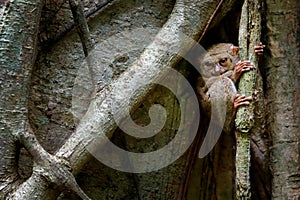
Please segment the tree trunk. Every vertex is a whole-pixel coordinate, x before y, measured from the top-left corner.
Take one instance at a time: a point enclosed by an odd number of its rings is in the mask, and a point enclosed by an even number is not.
[[[115,130],[116,126],[110,113],[110,105],[117,100],[110,94],[112,88],[119,86],[126,85],[126,91],[121,98],[129,100],[130,96],[125,96],[132,94],[135,89],[134,81],[141,80],[147,80],[151,81],[160,76],[162,71],[169,66],[174,66],[178,61],[181,55],[194,45],[194,40],[183,43],[181,36],[182,32],[192,39],[196,39],[199,34],[205,27],[207,23],[197,23],[202,21],[207,22],[211,14],[204,14],[213,12],[216,6],[216,2],[206,2],[178,1],[169,19],[154,41],[144,52],[140,58],[140,62],[136,62],[123,76],[110,87],[101,91],[102,94],[108,94],[103,101],[101,98],[91,103],[90,108],[97,107],[97,112],[89,112],[85,115],[74,134],[69,138],[61,149],[55,155],[69,160],[74,173],[78,173],[82,166],[90,157],[86,149],[96,137],[91,134],[87,134],[86,131],[91,131],[100,134],[98,137],[103,138],[105,133],[111,133]],[[24,189],[28,190],[35,191],[35,198],[46,198],[44,190],[47,186],[43,178],[35,175],[22,184],[22,189],[18,190],[13,195],[19,198],[28,199],[32,198],[29,192],[23,193]],[[134,107],[144,98],[151,88],[148,86],[134,95],[133,100],[130,104]],[[177,54],[169,54],[170,50],[164,47],[173,47],[172,51],[177,52]],[[122,105],[122,99],[119,103],[121,108],[128,105]],[[93,126],[97,128],[95,131],[88,128]],[[92,121],[92,126],[84,122]],[[96,113],[100,113],[104,116],[98,117]],[[145,70],[149,73],[144,74]],[[154,61],[150,59],[155,58]],[[100,106],[99,102],[102,102]]]
[[[267,0],[266,20],[267,32],[267,43],[269,51],[266,67],[266,97],[268,102],[267,107],[267,128],[271,137],[271,161],[270,166],[273,174],[272,187],[272,199],[300,199],[300,178],[299,169],[300,155],[299,140],[300,126],[299,107],[300,103],[299,92],[299,73],[300,75],[299,60],[300,56],[299,37],[300,28],[299,23],[299,1],[295,0],[286,2],[276,0],[272,1]]]
[[[136,82],[150,82],[166,75],[166,68],[173,67],[192,79],[194,71],[188,66],[179,61],[195,43],[181,38],[183,32],[191,39],[198,40],[209,28],[214,33],[205,36],[210,42],[218,40],[224,29],[234,29],[231,22],[219,30],[219,23],[227,13],[242,4],[235,0],[206,1],[178,0],[169,19],[155,38],[150,38],[142,45],[145,49],[137,61],[132,64],[129,69],[120,65],[128,55],[116,55],[110,65],[103,68],[103,79],[98,80],[90,74],[87,78],[98,84],[93,86],[97,92],[90,106],[80,111],[79,116],[84,118],[75,131],[73,116],[70,112],[73,82],[77,65],[84,59],[82,48],[78,37],[70,31],[73,26],[71,11],[67,4],[54,0],[47,1],[45,12],[41,17],[43,1],[10,1],[0,2],[6,8],[1,11],[0,38],[0,139],[1,159],[0,183],[1,198],[20,199],[55,199],[64,190],[58,199],[79,199],[74,195],[65,193],[65,188],[59,188],[50,183],[46,175],[35,170],[40,169],[36,162],[33,174],[30,169],[27,175],[28,179],[22,184],[18,162],[20,148],[19,133],[24,133],[28,115],[36,135],[46,151],[70,161],[74,174],[78,174],[78,181],[84,190],[93,194],[95,199],[226,199],[235,199],[235,171],[234,154],[236,145],[233,134],[223,134],[213,150],[207,157],[200,159],[196,158],[209,121],[202,114],[198,136],[190,149],[180,158],[170,165],[157,171],[139,174],[125,173],[111,169],[91,158],[91,144],[100,137],[100,142],[107,137],[124,149],[135,152],[154,151],[161,148],[175,138],[181,119],[181,105],[172,93],[161,86],[155,87],[151,84],[136,90]],[[259,99],[266,100],[256,102],[254,113],[255,124],[251,131],[251,187],[253,199],[298,199],[300,195],[299,154],[299,113],[300,109],[299,94],[299,6],[296,0],[285,2],[266,0],[266,7],[261,7],[266,13],[266,61],[261,69],[262,77],[258,76]],[[118,129],[111,112],[110,106],[119,102],[120,108],[126,108],[125,99],[130,99],[129,108],[136,124],[144,126],[151,124],[147,113],[153,103],[166,107],[168,118],[162,131],[158,134],[145,140],[136,139]],[[142,4],[135,11],[122,9],[127,19],[121,22],[115,19],[111,24],[119,29],[130,30],[133,26],[127,21],[133,16],[139,18],[141,13],[148,15],[148,9]],[[92,16],[90,23],[96,28],[90,28],[95,43],[104,43],[99,37],[104,29],[111,34],[112,30],[99,22],[103,17],[100,13],[98,17]],[[119,1],[105,14],[111,19],[124,5],[138,3],[134,1]],[[86,33],[82,33],[82,43],[86,55],[91,45]],[[119,48],[108,43],[91,53],[96,56],[106,48]],[[167,83],[176,86],[176,91],[184,96],[184,89],[173,79]],[[113,89],[118,86],[121,93],[120,98],[115,98]],[[164,10],[152,15],[161,18],[168,15]],[[101,0],[97,4],[97,9],[111,1]],[[37,46],[38,28],[41,21],[39,38],[42,46]],[[196,54],[187,54],[187,59],[195,59]],[[73,1],[73,11],[76,11],[78,1]],[[185,144],[179,144],[171,152],[175,152]],[[271,136],[270,152],[271,158],[269,164],[269,136]],[[97,61],[98,57],[90,57],[90,61]],[[33,85],[29,99],[29,84]],[[161,119],[162,115],[154,115],[154,119]],[[35,64],[37,50],[41,51]],[[162,156],[161,161],[165,162],[168,156]],[[125,111],[121,109],[119,115],[123,116]],[[123,156],[118,155],[116,159],[123,160]],[[130,163],[131,167],[139,167],[134,163]],[[89,124],[84,122],[92,122],[94,129]],[[84,1],[87,5],[93,1]],[[266,106],[266,113],[261,112]],[[20,163],[27,165],[27,160]],[[169,48],[175,48],[170,53]],[[270,185],[272,175],[272,190]],[[83,29],[88,32],[86,25]],[[103,25],[103,29],[96,29]],[[191,105],[187,101],[184,105]]]
[[[4,9],[2,15],[0,27],[1,46],[0,51],[0,125],[0,143],[1,154],[0,158],[1,168],[0,176],[1,182],[1,196],[13,189],[18,178],[17,166],[19,149],[18,140],[18,134],[25,131],[25,124],[27,119],[28,109],[29,84],[33,65],[35,61],[37,49],[36,48],[38,29],[43,1],[20,1],[7,1]]]

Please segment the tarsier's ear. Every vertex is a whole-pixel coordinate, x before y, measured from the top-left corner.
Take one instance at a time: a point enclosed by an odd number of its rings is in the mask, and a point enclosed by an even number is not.
[[[239,51],[239,48],[237,46],[231,45],[230,50],[231,48],[231,50],[234,55],[238,55]]]

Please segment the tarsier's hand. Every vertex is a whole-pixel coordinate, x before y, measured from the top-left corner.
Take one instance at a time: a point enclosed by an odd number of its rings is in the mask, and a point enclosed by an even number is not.
[[[236,65],[233,72],[232,77],[231,77],[234,82],[236,82],[239,78],[243,72],[250,71],[252,68],[253,70],[253,64],[249,61],[239,61]]]
[[[254,47],[254,52],[258,55],[262,55],[263,54],[265,45],[264,46],[261,42],[260,45]]]
[[[240,106],[245,105],[249,105],[250,103],[249,101],[253,100],[253,98],[251,96],[247,97],[244,95],[236,94],[234,98],[234,109],[236,109]]]

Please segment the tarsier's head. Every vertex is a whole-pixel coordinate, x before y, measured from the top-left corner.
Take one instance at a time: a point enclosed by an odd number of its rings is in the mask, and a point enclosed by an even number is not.
[[[238,48],[232,44],[228,43],[220,43],[214,45],[207,49],[207,52],[201,60],[201,75],[205,77],[218,76],[230,70],[233,70],[237,62],[239,61]]]

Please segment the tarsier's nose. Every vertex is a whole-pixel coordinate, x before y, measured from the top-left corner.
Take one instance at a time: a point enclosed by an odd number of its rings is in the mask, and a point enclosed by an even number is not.
[[[223,69],[222,66],[221,66],[217,64],[216,66],[215,64],[215,71],[216,75],[221,75],[223,73]]]

